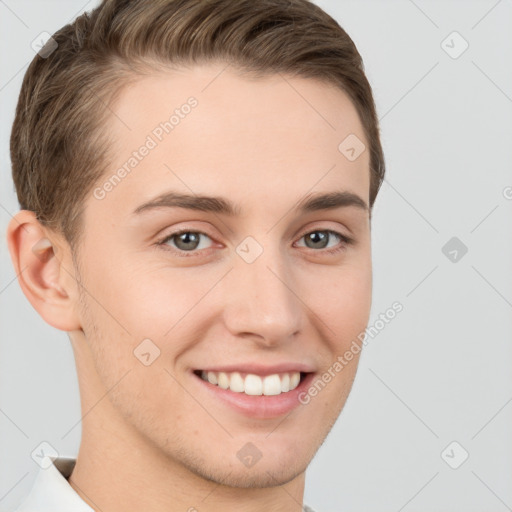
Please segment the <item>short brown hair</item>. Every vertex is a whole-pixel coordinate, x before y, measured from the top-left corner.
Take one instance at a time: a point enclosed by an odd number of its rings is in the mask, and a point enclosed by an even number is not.
[[[12,130],[10,145],[13,178],[21,209],[32,210],[42,224],[60,232],[72,246],[79,240],[84,199],[108,168],[110,142],[103,125],[110,114],[109,107],[123,87],[145,73],[158,69],[211,61],[225,62],[256,76],[283,73],[320,80],[335,85],[348,94],[360,117],[370,150],[370,208],[374,202],[384,178],[385,166],[372,90],[365,75],[362,59],[352,40],[334,19],[309,0],[104,0],[97,8],[80,16],[53,34],[55,51],[47,46],[34,57],[24,76]]]

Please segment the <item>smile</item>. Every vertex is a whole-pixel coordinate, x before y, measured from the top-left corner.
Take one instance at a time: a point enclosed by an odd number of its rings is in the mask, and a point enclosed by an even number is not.
[[[294,390],[299,384],[301,380],[306,374],[303,372],[288,372],[284,373],[267,375],[263,377],[255,374],[240,372],[219,372],[211,371],[197,370],[194,372],[204,380],[223,389],[228,389],[234,392],[255,396],[260,395],[277,395]]]

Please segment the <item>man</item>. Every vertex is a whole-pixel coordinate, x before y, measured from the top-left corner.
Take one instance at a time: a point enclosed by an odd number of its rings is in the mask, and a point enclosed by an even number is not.
[[[350,38],[332,18],[308,0],[108,0],[57,32],[33,61],[24,78],[11,138],[13,176],[21,208],[8,226],[8,245],[22,291],[47,324],[68,333],[74,352],[81,395],[82,439],[77,459],[47,455],[31,494],[18,510],[175,511],[302,511],[306,468],[338,418],[355,378],[359,351],[342,366],[338,359],[366,329],[371,305],[371,209],[385,173],[374,103],[359,54]]]

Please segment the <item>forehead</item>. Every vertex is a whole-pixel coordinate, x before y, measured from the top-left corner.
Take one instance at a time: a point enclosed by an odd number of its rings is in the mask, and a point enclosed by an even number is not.
[[[271,194],[278,194],[284,201],[288,194],[296,200],[311,190],[347,189],[359,193],[367,203],[369,192],[369,151],[363,151],[356,160],[350,161],[340,149],[340,144],[348,137],[355,137],[368,147],[357,111],[347,95],[334,85],[311,79],[278,74],[256,79],[243,76],[226,64],[209,64],[158,72],[144,77],[125,87],[113,105],[108,128],[109,135],[114,142],[112,165],[104,180],[124,167],[123,177],[108,194],[109,203],[120,201],[133,204],[163,192],[165,187],[197,194],[231,195],[239,202],[250,205],[251,200],[272,200]]]

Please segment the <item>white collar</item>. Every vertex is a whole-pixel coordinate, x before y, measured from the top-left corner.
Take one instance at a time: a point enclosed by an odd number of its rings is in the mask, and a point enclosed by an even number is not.
[[[58,457],[50,457],[52,464],[45,469],[40,468],[29,494],[14,512],[95,512],[80,496],[71,486],[67,480],[71,474],[76,462],[76,458]]]

